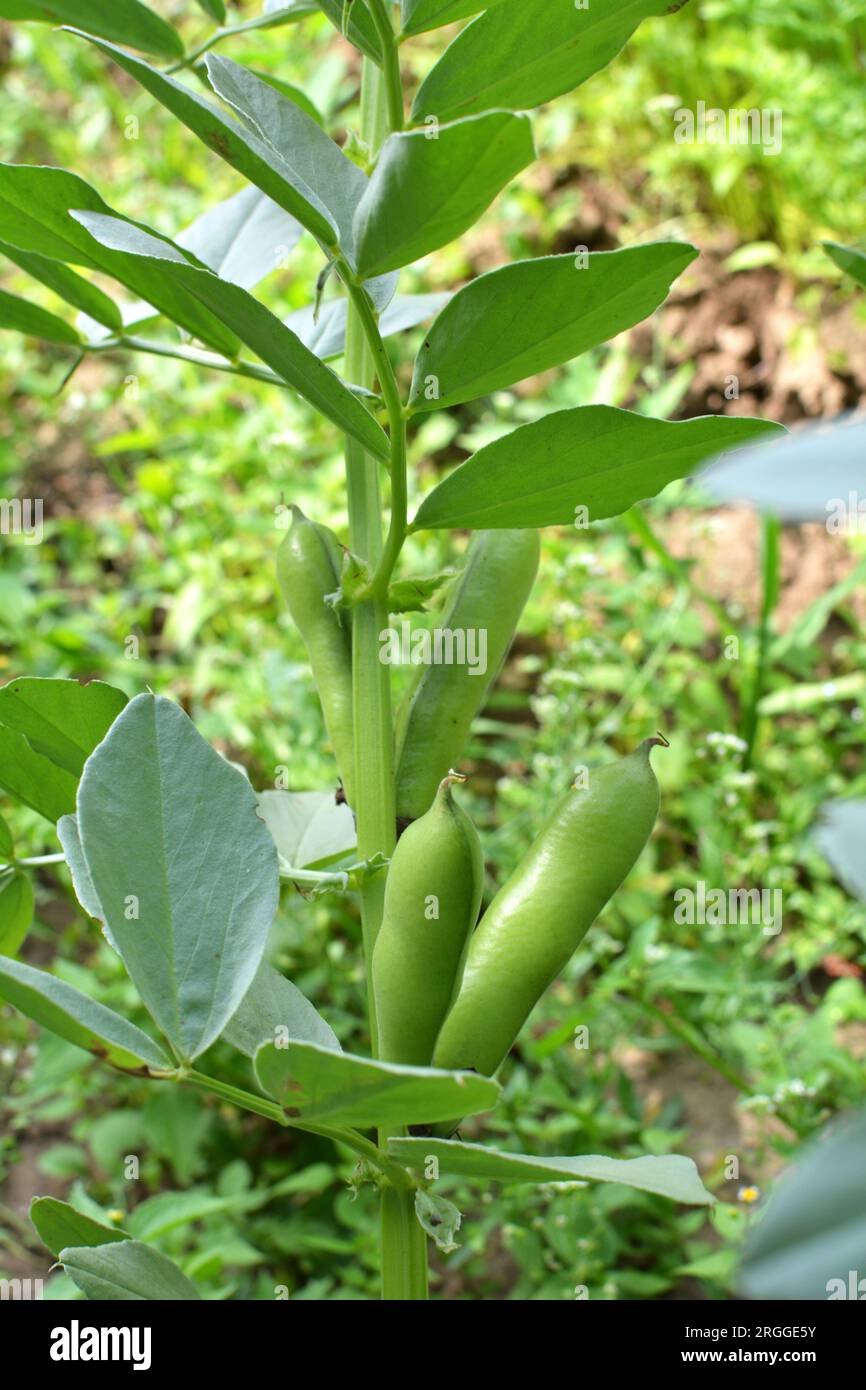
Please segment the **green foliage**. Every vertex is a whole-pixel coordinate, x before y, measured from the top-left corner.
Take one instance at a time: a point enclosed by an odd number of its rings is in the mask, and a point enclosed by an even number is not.
[[[0,19],[33,20],[55,24],[79,24],[88,31],[166,58],[177,58],[183,55],[183,44],[175,29],[139,0],[113,0],[109,8],[98,0],[20,0],[1,0],[0,5]]]
[[[160,1069],[168,1066],[168,1059],[159,1046],[132,1024],[70,985],[45,972],[38,971],[21,962],[0,958],[0,997],[13,1004],[25,1014],[61,1037],[122,1069],[140,1070],[149,1067]]]
[[[459,236],[477,220],[508,181],[533,159],[534,149],[529,119],[504,112],[491,112],[437,128],[433,140],[426,131],[392,134],[384,145],[374,173],[354,215],[354,233],[359,271],[368,277],[405,266]]]
[[[55,1256],[59,1256],[62,1249],[73,1245],[94,1247],[121,1241],[127,1238],[127,1233],[110,1227],[77,1210],[69,1204],[50,1197],[35,1198],[31,1204],[29,1216],[41,1240]]]
[[[682,1202],[702,1204],[710,1203],[714,1200],[701,1183],[693,1161],[679,1156],[663,1157],[650,1156],[624,1161],[589,1155],[577,1158],[539,1159],[530,1156],[493,1150],[482,1145],[466,1144],[455,1140],[398,1138],[389,1141],[389,1152],[422,1169],[434,1160],[450,1173],[507,1183],[524,1182],[546,1183],[585,1180],[605,1180],[674,1198]]]
[[[437,247],[472,221],[508,176],[491,151],[490,170],[432,231],[413,152],[439,153],[425,130],[392,138],[399,219],[383,216],[369,145],[317,139],[291,109],[292,87],[321,56],[310,97],[328,129],[354,120],[355,78],[346,47],[329,54],[326,18],[308,20],[309,47],[267,44],[258,29],[311,14],[304,3],[236,25],[239,64],[210,60],[211,80],[242,121],[199,97],[194,70],[178,82],[122,52],[114,55],[225,159],[258,186],[240,191],[220,160],[199,161],[185,131],[136,94],[105,81],[89,48],[35,26],[17,26],[14,42],[34,60],[11,71],[10,142],[22,164],[104,162],[121,218],[75,175],[3,166],[0,227],[30,324],[51,313],[64,343],[83,337],[94,357],[60,402],[50,399],[77,354],[3,339],[13,410],[0,443],[4,487],[52,490],[44,545],[4,547],[0,623],[16,669],[107,678],[132,695],[152,683],[179,692],[203,735],[267,786],[289,765],[293,787],[327,787],[334,770],[298,637],[279,614],[261,552],[275,549],[287,490],[349,537],[332,427],[317,425],[292,393],[272,390],[303,361],[308,398],[384,458],[380,403],[321,373],[302,352],[338,359],[350,317],[331,277],[316,324],[321,255],[292,217],[301,213],[365,275]],[[862,962],[866,925],[811,840],[818,806],[852,788],[865,653],[846,587],[820,598],[793,634],[767,641],[734,606],[723,614],[745,649],[743,664],[725,661],[701,618],[703,597],[685,565],[645,539],[685,497],[676,485],[664,500],[593,527],[591,553],[567,530],[545,534],[545,585],[527,610],[528,635],[469,741],[491,882],[502,882],[579,750],[631,744],[648,727],[677,724],[659,837],[542,1006],[505,1067],[502,1103],[485,1118],[487,1176],[580,1163],[551,1155],[616,1152],[603,1173],[687,1171],[672,1150],[694,1143],[695,1124],[676,1098],[659,1101],[625,1075],[618,1050],[625,1037],[646,1057],[676,1064],[691,1053],[739,1090],[744,1111],[775,1117],[779,1153],[862,1093],[863,1066],[838,1038],[865,1018],[860,980],[820,976],[829,952]],[[341,894],[305,902],[288,886],[244,1018],[198,1035],[213,1095],[92,1069],[84,1048],[127,1047],[142,1006],[117,957],[79,914],[64,866],[39,873],[33,951],[55,974],[7,963],[27,1012],[58,1030],[32,1043],[24,1022],[3,1017],[9,1124],[0,1165],[15,1161],[26,1125],[46,1121],[64,1136],[41,1156],[42,1171],[73,1180],[66,1218],[112,1246],[73,1240],[50,1296],[197,1297],[273,1297],[276,1283],[297,1298],[371,1297],[377,1261],[371,1186],[322,1137],[268,1127],[278,1115],[253,1093],[247,1057],[278,1023],[320,1044],[283,1049],[278,1085],[331,1119],[400,1118],[406,1094],[429,1106],[416,1078],[383,1078],[381,1065],[333,1050],[366,1051],[356,902]],[[427,1231],[446,1227],[449,1275],[469,1297],[571,1298],[576,1281],[597,1297],[656,1297],[695,1279],[712,1298],[727,1295],[747,1213],[724,1201],[707,1225],[702,1210],[679,1212],[646,1181],[559,1192],[547,1184],[482,1196],[454,1166],[423,1211]],[[433,470],[495,447],[509,427],[518,449],[541,421],[540,382],[506,395],[514,380],[556,367],[544,411],[636,406],[634,448],[677,407],[685,382],[597,344],[653,309],[668,287],[658,280],[588,324],[570,320],[555,348],[538,352],[494,317],[499,295],[473,312],[508,355],[508,367],[451,388],[459,414],[423,414],[409,443],[411,501],[441,497]],[[726,151],[710,203],[793,241],[816,219],[847,241],[859,235],[850,181],[859,141],[856,115],[843,110],[859,21],[846,11],[830,26],[810,8],[764,3],[756,43],[737,45],[735,73],[804,76],[796,51],[807,32],[829,94],[821,110],[848,134],[817,190],[800,142],[773,165]],[[571,129],[594,127],[587,160],[634,161],[644,127],[632,114],[680,79],[695,84],[693,6],[671,20],[642,27],[628,63],[536,123],[568,160]],[[3,723],[4,767],[24,768],[0,858],[56,848],[38,814],[57,819],[79,902],[121,939],[120,878],[103,913],[109,859],[96,850],[98,892],[73,819],[79,752]],[[695,880],[778,884],[786,893],[786,932],[769,943],[746,927],[691,927],[670,921],[669,895]],[[506,22],[501,7],[407,0],[401,11],[409,31],[488,10],[431,70],[449,100],[472,103],[480,87],[454,64],[475,31],[518,36],[523,57],[539,53],[549,5]],[[396,334],[394,358],[454,378],[456,326],[500,270],[462,290],[423,340],[414,328],[444,306],[426,294],[395,297],[379,324]],[[536,257],[568,223],[568,194],[548,212],[528,179],[494,214],[510,257]],[[150,348],[182,359],[140,367],[125,398],[118,305],[102,287],[105,272],[145,302],[122,304],[126,323],[156,325]],[[455,553],[436,531],[408,539],[401,565],[426,599]],[[549,53],[500,90],[507,106],[528,92],[581,75]],[[753,695],[760,722],[752,769],[741,769],[734,720]],[[451,250],[437,259],[428,285],[407,271],[412,291],[466,277],[470,253]],[[622,43],[624,6],[597,8],[602,27],[589,66]],[[398,1109],[351,1109],[343,1087],[361,1084],[404,1095]],[[370,9],[357,7],[348,31],[367,52],[384,57]],[[331,186],[333,170],[371,211],[361,235]],[[135,819],[116,861],[127,878],[144,849]],[[133,109],[149,121],[147,141],[110,140]],[[681,189],[712,166],[699,148],[669,185]],[[426,66],[434,37],[402,49],[410,73]],[[285,158],[299,128],[312,155],[303,174]],[[653,142],[651,180],[677,157],[670,141]],[[263,254],[269,238],[294,251],[290,274]],[[740,1],[718,0],[699,22],[727,24]],[[473,329],[460,353],[474,369],[489,352]],[[182,950],[196,940],[181,913],[158,911],[155,927],[177,919]],[[716,72],[729,71],[731,47],[702,44]],[[369,287],[378,311],[397,288],[391,274]],[[141,1151],[140,1187],[125,1181],[122,1158]],[[52,294],[96,322],[58,320]],[[186,346],[169,323],[187,328],[221,357]],[[571,1046],[576,1027],[594,1029],[591,1057]],[[589,261],[600,267],[650,254],[635,248]],[[56,121],[72,93],[88,120]],[[77,493],[74,515],[63,516],[64,469]],[[760,641],[766,653],[763,693],[752,677]],[[484,48],[493,84],[505,45]],[[238,337],[268,365],[238,361]],[[234,378],[202,378],[204,358]],[[114,248],[131,226],[149,240]],[[285,862],[307,865],[297,835]],[[748,1153],[764,1163],[768,1142],[760,1137]],[[720,1147],[707,1184],[722,1184]],[[232,849],[252,802],[232,822]],[[343,4],[321,5],[339,27]],[[122,809],[124,773],[110,779]],[[221,23],[219,0],[201,7]]]
[[[168,699],[142,694],[131,701],[87,764],[78,795],[78,826],[90,882],[102,907],[106,927],[146,1005],[181,1059],[192,1061],[216,1039],[241,1002],[259,967],[278,900],[277,854],[272,839],[255,812],[255,797],[247,781],[203,740],[185,714]],[[142,828],[157,827],[143,841]],[[126,775],[131,767],[138,771],[134,782]]]
[[[473,1114],[495,1106],[499,1087],[492,1080],[470,1074],[382,1062],[321,1048],[316,1044],[292,1040],[288,1047],[270,1041],[256,1053],[255,1068],[263,1089],[289,1108],[289,1114],[303,1120],[367,1127],[434,1123],[446,1119],[458,1108]]]
[[[654,494],[707,458],[750,440],[777,433],[779,427],[759,419],[708,417],[670,424],[601,405],[580,407],[547,415],[483,447],[424,500],[413,522],[413,529],[464,526],[487,529],[577,524],[581,526],[623,512],[634,503]]]
[[[616,252],[587,255],[585,264],[569,255],[514,262],[475,279],[456,294],[438,316],[416,357],[409,403],[416,412],[445,408],[484,396],[574,359],[649,316],[665,298],[673,281],[698,254],[693,248],[669,242]]]
[[[163,1254],[137,1241],[126,1240],[97,1247],[89,1246],[64,1248],[60,1255],[63,1267],[76,1285],[91,1299],[117,1301],[150,1300],[198,1300],[200,1296],[191,1282]]]

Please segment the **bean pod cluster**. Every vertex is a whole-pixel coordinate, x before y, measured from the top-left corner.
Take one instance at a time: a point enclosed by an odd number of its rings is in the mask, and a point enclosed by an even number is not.
[[[388,868],[382,920],[373,951],[372,972],[380,1056],[385,1061],[496,1074],[538,1000],[559,975],[601,911],[630,872],[652,833],[659,809],[659,787],[649,759],[653,748],[667,740],[650,737],[631,754],[587,771],[557,800],[538,834],[479,920],[484,878],[483,855],[476,828],[453,794],[464,778],[448,769],[459,761],[475,717],[505,659],[539,566],[539,538],[532,529],[477,532],[441,620],[450,631],[484,630],[488,662],[484,680],[462,665],[420,666],[398,713],[395,733],[397,822],[407,824]],[[348,801],[353,804],[354,762],[350,619],[329,601],[340,584],[341,556],[338,541],[328,529],[310,521],[297,509],[278,558],[280,587],[306,645]]]

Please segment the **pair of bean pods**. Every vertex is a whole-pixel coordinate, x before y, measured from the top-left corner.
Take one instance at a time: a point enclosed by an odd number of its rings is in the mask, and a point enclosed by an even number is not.
[[[539,552],[537,531],[477,532],[441,623],[444,628],[487,632],[487,680],[472,675],[465,666],[421,666],[397,716],[397,817],[410,822],[398,843],[388,871],[383,918],[372,959],[380,1056],[387,1061],[496,1073],[537,1001],[563,969],[591,925],[631,869],[646,844],[658,814],[659,789],[649,758],[659,738],[648,739],[630,755],[588,771],[558,799],[534,841],[477,923],[483,889],[483,857],[477,830],[452,793],[462,778],[448,771],[460,759],[472,722],[504,660],[537,571]],[[332,533],[297,513],[279,555],[279,577],[284,596],[304,639],[321,696],[326,723],[351,805],[353,776],[351,641],[347,618],[324,601],[339,586],[340,550]]]

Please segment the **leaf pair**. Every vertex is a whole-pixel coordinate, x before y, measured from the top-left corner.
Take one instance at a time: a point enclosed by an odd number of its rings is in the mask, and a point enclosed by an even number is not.
[[[477,278],[452,297],[425,336],[415,364],[409,408],[416,413],[458,405],[564,363],[641,321],[663,302],[672,282],[698,254],[692,246],[664,241],[610,253],[545,257],[514,263]],[[620,513],[721,452],[779,429],[761,420],[713,417],[674,424],[599,405],[558,412],[520,428],[482,449],[434,490],[419,509],[412,529],[455,527],[478,529],[581,525]]]
[[[83,180],[62,170],[0,164],[0,236],[24,243],[46,256],[92,266],[113,275],[170,318],[225,355],[233,356],[242,341],[285,381],[377,457],[387,456],[387,438],[361,402],[319,358],[242,286],[218,277],[191,253],[137,223],[116,214]],[[197,235],[206,242],[207,229]]]
[[[200,1296],[194,1286],[166,1256],[139,1241],[131,1239],[127,1232],[101,1223],[68,1203],[52,1197],[39,1197],[30,1204],[30,1218],[40,1238],[88,1299],[114,1301],[153,1300],[198,1300]]]
[[[432,129],[394,134],[385,143],[371,179],[352,163],[315,121],[295,103],[243,66],[209,53],[207,60],[208,77],[215,92],[233,109],[238,119],[226,115],[207,99],[126,52],[100,40],[92,40],[147,89],[206,144],[297,219],[331,255],[339,250],[359,276],[375,283],[369,288],[380,309],[393,293],[393,282],[386,282],[377,296],[375,280],[444,245],[470,227],[508,181],[535,156],[528,119],[502,111]]]

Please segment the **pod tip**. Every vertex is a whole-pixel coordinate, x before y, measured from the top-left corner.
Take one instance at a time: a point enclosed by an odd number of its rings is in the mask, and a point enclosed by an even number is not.
[[[669,741],[662,732],[657,731],[656,735],[645,740],[639,746],[638,751],[646,751],[647,756],[655,746],[660,746],[666,748],[671,746]]]
[[[439,784],[438,792],[446,795],[454,784],[460,785],[466,783],[467,776],[451,769]]]

